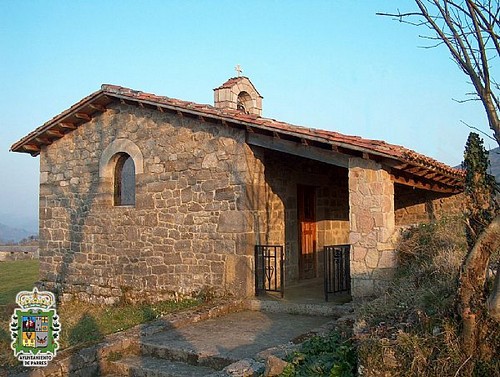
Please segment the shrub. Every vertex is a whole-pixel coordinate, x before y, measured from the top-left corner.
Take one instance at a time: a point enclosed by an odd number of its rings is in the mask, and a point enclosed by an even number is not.
[[[342,338],[337,332],[333,332],[325,337],[315,336],[303,343],[299,351],[294,353],[288,360],[290,364],[285,369],[281,376],[286,377],[318,376],[345,377],[355,376],[357,361],[357,356],[354,344],[351,340]]]
[[[416,226],[404,231],[397,249],[400,268],[390,288],[385,295],[363,305],[359,310],[360,322],[366,322],[366,328],[358,336],[358,354],[363,376],[460,376],[467,365],[475,376],[493,376],[500,375],[500,327],[493,323],[489,324],[491,332],[488,343],[483,346],[488,348],[491,358],[487,360],[479,360],[476,355],[469,357],[462,353],[458,338],[459,329],[454,310],[458,275],[467,247],[462,218],[445,218],[430,224]]]

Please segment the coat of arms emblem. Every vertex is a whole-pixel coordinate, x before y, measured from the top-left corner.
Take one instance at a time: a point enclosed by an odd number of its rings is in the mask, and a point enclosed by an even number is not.
[[[56,356],[56,352],[59,346],[57,341],[60,329],[58,318],[55,307],[55,297],[53,293],[46,291],[38,291],[36,287],[31,291],[22,291],[17,294],[16,298],[16,302],[20,308],[15,309],[12,316],[11,329],[11,334],[12,340],[11,347],[14,351],[14,355],[22,362],[24,366],[45,366]]]

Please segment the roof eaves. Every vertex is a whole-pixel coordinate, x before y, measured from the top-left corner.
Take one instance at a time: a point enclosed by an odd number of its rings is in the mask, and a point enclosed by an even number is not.
[[[65,120],[103,96],[145,104],[155,107],[159,107],[176,112],[186,113],[195,116],[201,116],[245,127],[252,127],[272,134],[276,133],[295,138],[303,139],[375,156],[396,162],[395,166],[402,163],[420,167],[444,174],[459,181],[463,179],[463,172],[457,169],[452,168],[429,157],[425,156],[401,146],[389,144],[383,141],[366,139],[356,136],[345,135],[335,132],[294,125],[272,119],[241,113],[236,110],[218,109],[212,106],[195,103],[157,95],[109,84],[103,84],[99,90],[91,94],[31,132],[13,145],[10,150],[20,152],[27,152],[21,147],[28,143]],[[238,80],[245,77],[238,77],[227,81]],[[34,152],[28,152],[34,155],[39,154]]]
[[[101,89],[85,97],[81,100],[66,110],[51,119],[35,129],[22,138],[11,146],[10,151],[19,152],[23,152],[20,150],[22,146],[33,140],[52,128],[57,124],[64,121],[64,119],[72,114],[76,113],[83,108],[91,103],[97,98],[103,94],[102,88]],[[33,153],[34,156],[38,155],[38,153]]]

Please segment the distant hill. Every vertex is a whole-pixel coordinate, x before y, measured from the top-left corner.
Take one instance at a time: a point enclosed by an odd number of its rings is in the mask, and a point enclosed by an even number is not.
[[[489,151],[490,166],[491,170],[490,174],[494,175],[496,177],[496,181],[500,183],[500,147],[495,148]]]
[[[11,227],[4,224],[0,223],[0,244],[13,243],[19,242],[23,239],[36,234],[27,230]]]

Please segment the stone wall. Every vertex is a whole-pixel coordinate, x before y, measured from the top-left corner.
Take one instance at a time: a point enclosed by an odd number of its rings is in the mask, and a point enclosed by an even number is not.
[[[3,261],[25,260],[28,259],[37,259],[39,255],[38,252],[38,246],[33,246],[11,245],[0,245],[0,262]]]
[[[460,214],[462,210],[463,196],[460,194],[449,194],[439,193],[398,184],[395,184],[395,217],[397,226],[403,226],[424,223],[440,218],[444,215],[456,215]]]
[[[394,185],[388,172],[382,169],[381,165],[369,160],[358,158],[351,158],[349,162],[349,187],[350,227],[349,242],[351,246],[351,292],[353,297],[360,297],[376,295],[384,291],[393,274],[396,264],[396,255],[394,249],[393,240],[395,236],[394,195]]]
[[[62,295],[63,299],[75,298],[111,303],[121,299],[156,301],[178,295],[192,295],[206,290],[221,294],[247,295],[253,293],[253,276],[254,214],[247,194],[252,181],[248,171],[259,169],[260,163],[245,143],[244,131],[181,116],[117,103],[102,114],[43,149],[41,154],[40,209],[40,259],[41,283]],[[114,141],[123,139],[135,144],[140,151],[143,164],[136,172],[136,206],[113,207],[113,180],[105,173],[109,168],[100,166],[106,159],[101,158],[104,150]]]
[[[377,294],[383,290],[395,267],[394,239],[397,226],[421,221],[458,207],[459,200],[393,184],[388,173],[377,162],[351,157],[348,169],[278,152],[248,146],[245,141],[245,130],[232,128],[205,120],[123,104],[114,104],[105,112],[43,149],[40,156],[40,260],[41,284],[59,293],[63,299],[74,298],[110,303],[123,299],[154,301],[184,295],[207,294],[247,296],[254,294],[254,244],[279,244],[285,246],[287,283],[299,278],[299,231],[297,201],[297,185],[314,186],[316,201],[316,257],[317,277],[323,273],[321,251],[325,245],[351,243],[352,294],[357,297]],[[114,156],[120,152],[129,153],[136,165],[136,201],[134,206],[113,206],[113,180]]]

